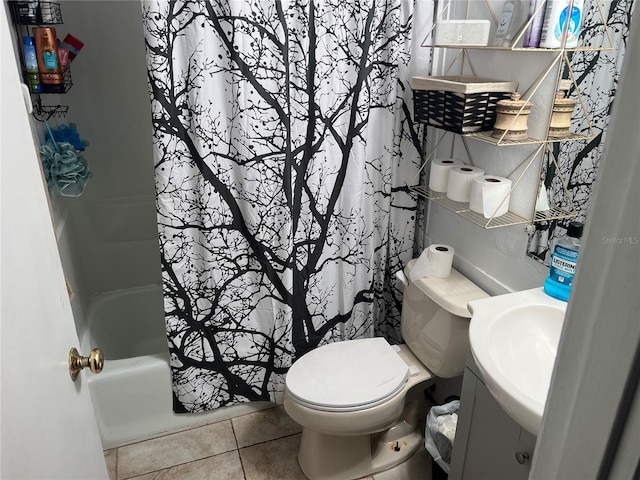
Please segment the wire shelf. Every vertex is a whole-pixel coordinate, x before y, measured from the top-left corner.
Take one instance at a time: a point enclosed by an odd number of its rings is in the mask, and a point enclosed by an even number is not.
[[[52,2],[36,1],[19,1],[11,1],[11,8],[13,15],[14,22],[23,25],[55,25],[63,23],[61,8],[59,3]]]
[[[36,120],[41,121],[45,121],[55,117],[64,117],[68,112],[70,106],[65,106],[59,105],[51,106],[43,105],[36,103],[33,108],[33,115]]]
[[[541,139],[529,137],[522,140],[513,140],[496,138],[491,136],[491,131],[487,132],[480,132],[464,134],[464,136],[499,147],[525,145],[530,145],[546,143],[551,143],[584,140],[588,140],[593,138],[593,134],[587,135],[570,132],[567,136],[560,137],[554,137],[550,136],[546,139]]]
[[[555,53],[567,51],[567,52],[598,51],[608,51],[613,50],[613,46],[581,46],[573,48],[553,48],[531,47],[520,47],[481,45],[453,44],[434,44],[426,42],[420,46],[424,47],[450,49],[481,50],[508,51],[533,53],[531,52],[546,53],[554,52]]]
[[[470,210],[469,203],[453,201],[447,197],[445,193],[432,191],[428,186],[409,186],[410,190],[415,192],[419,195],[423,196],[440,205],[450,211],[483,228],[488,229],[529,223],[531,221],[510,211],[498,217],[486,218],[481,214]]]
[[[546,211],[539,211],[535,212],[534,222],[542,222],[550,220],[559,219],[564,219],[573,218],[577,215],[577,211],[567,211],[559,207],[550,204],[550,210]]]
[[[471,210],[468,203],[454,201],[448,198],[445,193],[432,191],[429,187],[420,185],[409,186],[409,189],[417,194],[426,198],[469,221],[485,229],[489,229],[540,222],[556,219],[561,219],[572,218],[577,215],[577,211],[567,211],[559,207],[552,205],[548,211],[540,212],[536,212],[533,219],[526,218],[509,211],[503,215],[497,217],[487,218],[483,215]]]
[[[525,35],[526,30],[531,27],[535,16],[544,12],[545,2],[537,2],[536,11],[529,15],[527,19],[515,33],[511,44],[507,45],[451,44],[436,43],[432,41],[438,22],[447,18],[451,12],[449,8],[456,0],[445,0],[438,16],[434,20],[433,25],[427,33],[421,43],[420,47],[468,50],[476,49],[483,50],[495,50],[525,52],[553,52],[609,51],[614,49],[614,45],[607,22],[607,17],[600,0],[595,0],[596,10],[594,17],[602,22],[601,30],[602,38],[602,45],[597,46],[587,45],[579,45],[575,47],[567,47],[564,43],[560,48],[526,47],[522,46],[522,41]],[[490,5],[490,0],[485,0],[484,4],[488,7],[487,12],[490,16],[492,25],[497,27],[499,21]],[[477,20],[481,18],[470,18],[467,14],[466,20]],[[469,9],[469,0],[467,0],[467,12]]]

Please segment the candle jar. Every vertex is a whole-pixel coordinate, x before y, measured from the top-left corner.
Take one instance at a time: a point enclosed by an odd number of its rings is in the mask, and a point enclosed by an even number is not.
[[[520,93],[513,92],[510,99],[497,101],[497,114],[492,135],[491,136],[495,138],[509,140],[526,140],[528,137],[527,132],[528,128],[527,126],[528,116],[531,110],[533,104],[524,100],[520,100]]]
[[[570,133],[569,128],[571,123],[571,119],[576,103],[574,99],[565,98],[566,94],[564,91],[558,91],[553,105],[552,113],[549,130],[549,137],[560,138],[568,136]]]

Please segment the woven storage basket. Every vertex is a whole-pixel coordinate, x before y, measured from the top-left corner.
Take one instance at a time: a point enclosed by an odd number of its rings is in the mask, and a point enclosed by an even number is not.
[[[496,105],[499,100],[510,98],[510,94],[517,90],[518,82],[497,80],[470,76],[435,76],[433,77],[412,77],[412,86],[414,97],[414,106],[415,120],[439,128],[457,133],[467,133],[492,130],[496,117]]]

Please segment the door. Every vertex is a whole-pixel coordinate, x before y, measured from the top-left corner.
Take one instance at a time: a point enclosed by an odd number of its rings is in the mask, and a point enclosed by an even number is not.
[[[0,421],[1,431],[0,454],[0,479],[107,479],[107,474],[86,378],[87,372],[83,370],[75,383],[70,380],[67,361],[69,349],[78,343],[52,224],[29,121],[22,97],[7,15],[7,3],[0,4],[1,91],[0,156],[0,272],[0,354],[1,388]]]

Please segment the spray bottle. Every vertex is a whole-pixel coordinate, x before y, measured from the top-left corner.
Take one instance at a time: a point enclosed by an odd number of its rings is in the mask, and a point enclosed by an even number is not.
[[[563,39],[566,37],[565,48],[577,48],[579,36],[581,19],[582,20],[584,0],[547,0],[546,10],[545,11],[540,43],[540,47],[545,48],[561,48],[563,44]]]

